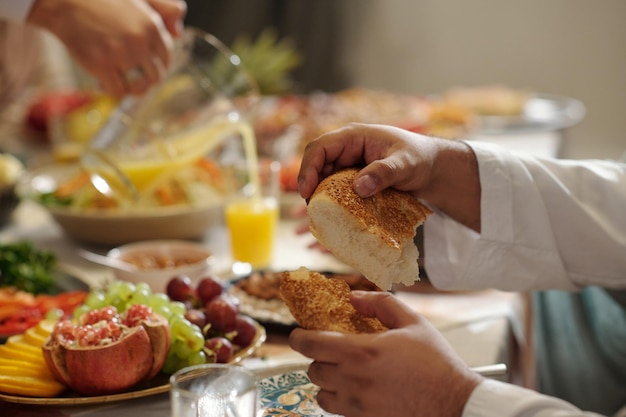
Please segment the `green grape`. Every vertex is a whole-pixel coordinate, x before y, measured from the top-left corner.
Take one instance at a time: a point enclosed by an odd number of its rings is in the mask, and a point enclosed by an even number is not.
[[[194,337],[194,333],[198,330],[198,327],[193,324],[188,320],[183,317],[181,318],[177,318],[171,325],[172,333],[178,337],[183,339],[188,340]]]
[[[186,307],[184,303],[176,301],[172,301],[174,302],[170,302],[169,308],[173,316],[174,315],[180,315],[184,316],[184,315],[186,311]]]
[[[180,328],[184,325],[178,324],[177,325],[178,322],[186,320],[184,316],[179,315],[175,314],[172,314],[169,318],[168,320],[170,329],[170,332],[172,340],[174,339],[180,335]]]
[[[152,294],[152,292],[151,288],[148,283],[142,282],[140,282],[135,285],[135,291],[139,291],[148,295]]]
[[[177,356],[182,359],[185,359],[189,357],[193,352],[192,350],[186,341],[181,339],[177,339],[174,343],[173,346],[173,350],[176,355]]]
[[[186,361],[180,359],[170,348],[170,351],[163,366],[161,370],[162,372],[167,374],[171,374],[182,368],[186,366]]]
[[[189,365],[198,365],[206,363],[207,359],[207,356],[204,351],[200,350],[191,354],[187,357],[187,361]]]
[[[152,310],[156,313],[169,320],[169,319],[172,315],[171,311],[167,305],[163,305],[156,307],[152,307]]]
[[[119,297],[117,293],[112,293],[111,291],[107,291],[104,295],[104,299],[103,301],[105,306],[112,305],[116,305],[116,306],[122,303],[122,299]]]
[[[139,285],[130,297],[129,301],[133,304],[141,304],[148,305],[150,299],[151,293],[150,291],[143,288],[139,288]]]
[[[154,309],[155,309],[161,306],[169,306],[170,302],[170,301],[169,297],[165,294],[161,293],[154,293],[150,295],[149,299],[149,303],[148,305]]]
[[[85,299],[84,304],[93,309],[97,309],[105,306],[105,294],[102,290],[94,289],[90,291]]]
[[[115,281],[109,285],[108,290],[109,293],[114,294],[125,300],[129,298],[131,294],[135,292],[136,288],[134,284],[130,282],[126,281],[119,280]]]
[[[65,314],[63,310],[59,308],[49,310],[46,314],[44,319],[54,321],[61,319],[64,315]]]
[[[73,318],[77,319],[81,316],[87,312],[91,310],[88,305],[82,304],[74,309],[73,314]]]
[[[191,322],[188,322],[188,320],[181,316],[177,315],[173,315],[169,320],[170,329],[170,333],[173,341],[176,337],[177,338],[185,339],[184,332],[186,332],[182,329],[188,325],[191,325]]]
[[[199,329],[195,331],[190,335],[188,335],[187,342],[188,345],[192,351],[201,351],[205,343],[205,339],[201,331]]]
[[[111,302],[110,305],[113,305],[118,311],[119,312],[123,312],[127,310],[128,306],[127,302],[125,299],[118,297]]]

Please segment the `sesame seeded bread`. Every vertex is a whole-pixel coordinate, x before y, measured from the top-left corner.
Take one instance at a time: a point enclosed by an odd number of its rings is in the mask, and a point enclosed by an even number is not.
[[[388,329],[378,319],[364,316],[356,311],[350,301],[350,294],[351,290],[346,280],[329,278],[317,272],[310,271],[306,268],[302,267],[297,270],[284,272],[281,277],[280,284],[281,296],[300,327],[310,330],[323,330],[336,331],[344,333],[379,333]]]
[[[419,280],[418,250],[414,242],[416,230],[425,220],[431,211],[412,196],[407,193],[392,189],[387,189],[369,198],[361,198],[355,192],[352,185],[358,169],[352,168],[337,172],[322,180],[308,202],[307,210],[310,218],[310,230],[320,243],[339,259],[359,271],[369,280],[382,289],[390,290],[395,282],[409,286]]]

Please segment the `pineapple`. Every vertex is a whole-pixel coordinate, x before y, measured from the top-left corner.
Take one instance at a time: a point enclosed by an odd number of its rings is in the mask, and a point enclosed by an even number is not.
[[[293,45],[291,39],[287,38],[279,39],[276,31],[272,28],[265,28],[253,42],[247,35],[241,35],[235,39],[230,49],[238,55],[246,71],[256,81],[259,91],[263,95],[272,95],[288,93],[293,89],[294,83],[291,77],[291,71],[302,63],[302,57]]]

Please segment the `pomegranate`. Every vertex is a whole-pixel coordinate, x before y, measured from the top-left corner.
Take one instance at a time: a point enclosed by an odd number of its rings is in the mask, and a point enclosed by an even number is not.
[[[159,372],[165,361],[170,343],[170,335],[168,321],[144,305],[134,305],[121,315],[113,306],[91,311],[81,316],[77,323],[66,320],[58,322],[43,347],[44,358],[55,378],[80,394],[89,396],[119,393],[143,381],[149,380]]]

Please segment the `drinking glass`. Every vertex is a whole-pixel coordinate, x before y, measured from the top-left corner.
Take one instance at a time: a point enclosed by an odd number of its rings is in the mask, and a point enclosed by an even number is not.
[[[182,168],[191,164],[226,142],[231,137],[243,137],[246,142],[254,142],[254,136],[247,117],[259,97],[255,83],[243,69],[238,56],[233,53],[214,36],[193,28],[187,28],[175,47],[169,72],[163,81],[149,90],[144,96],[125,98],[91,142],[81,157],[82,166],[89,172],[93,185],[104,194],[137,200],[153,186]]]
[[[226,224],[230,238],[230,244],[233,261],[233,272],[268,268],[271,263],[273,255],[275,236],[280,215],[279,210],[280,176],[280,163],[276,161],[259,160],[255,169],[236,167],[232,171],[226,170],[226,172],[234,172],[234,182],[239,184],[232,185],[235,191],[225,206],[225,216]],[[250,172],[258,174],[257,178],[248,176]]]
[[[257,379],[252,372],[240,366],[229,364],[204,364],[181,369],[170,377],[171,389],[170,393],[172,417],[256,417],[258,408]]]

